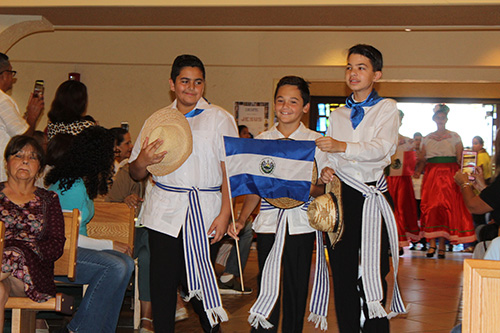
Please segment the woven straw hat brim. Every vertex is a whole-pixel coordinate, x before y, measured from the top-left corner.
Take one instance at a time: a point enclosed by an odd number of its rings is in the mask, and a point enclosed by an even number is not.
[[[161,162],[148,166],[147,169],[150,173],[156,176],[164,176],[176,170],[185,162],[192,152],[193,141],[190,127],[188,122],[184,115],[178,110],[167,107],[156,112],[148,119],[144,125],[141,136],[142,142],[148,137],[150,143],[158,139],[163,139],[163,144],[156,150],[156,154],[167,150],[167,153]]]
[[[275,207],[279,208],[280,209],[289,209],[294,208],[300,206],[305,203],[304,201],[300,201],[286,197],[281,197],[279,198],[264,198],[264,200]],[[318,173],[316,161],[315,159],[313,162],[313,170],[311,183],[316,184],[318,177]]]
[[[343,230],[343,211],[342,206],[341,183],[339,178],[335,176],[333,181],[326,186],[326,191],[327,193],[316,198],[308,207],[308,216],[311,227],[318,230],[328,232],[332,245],[335,245],[341,237]]]

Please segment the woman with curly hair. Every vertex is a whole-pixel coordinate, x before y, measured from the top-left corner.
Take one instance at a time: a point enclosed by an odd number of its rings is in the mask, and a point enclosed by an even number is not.
[[[96,125],[95,121],[87,119],[90,116],[85,116],[88,101],[87,88],[83,83],[73,80],[69,80],[62,83],[57,90],[49,112],[48,113],[49,122],[47,126],[47,135],[49,140],[58,133],[64,133],[76,135],[86,128]]]
[[[99,194],[106,194],[111,177],[114,157],[114,140],[108,130],[99,126],[94,126],[84,130],[74,138],[68,150],[57,160],[45,179],[46,184],[50,184],[50,189],[59,194],[62,209],[71,209],[78,208],[81,214],[80,233],[78,244],[75,284],[89,284],[88,288],[77,312],[66,328],[71,332],[115,332],[125,291],[135,264],[131,257],[131,250],[126,244],[116,241],[95,239],[88,237],[86,225],[94,215],[93,199]]]
[[[426,159],[425,171],[422,186],[421,215],[421,226],[423,233],[422,237],[429,239],[430,246],[426,256],[430,258],[436,254],[436,238],[439,238],[438,259],[445,259],[445,239],[449,240],[452,244],[467,243],[475,240],[475,234],[471,215],[467,210],[461,196],[460,189],[455,183],[453,177],[458,170],[462,155],[463,145],[460,137],[457,133],[445,129],[448,118],[449,107],[443,104],[437,104],[434,109],[433,119],[437,126],[437,131],[429,134],[422,141],[421,153]],[[414,177],[419,178],[421,170],[416,170]]]

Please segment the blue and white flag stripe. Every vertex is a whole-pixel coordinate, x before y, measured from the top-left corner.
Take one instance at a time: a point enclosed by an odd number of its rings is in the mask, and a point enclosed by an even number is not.
[[[314,160],[315,148],[315,141],[297,140],[274,140],[248,139],[238,138],[225,136],[224,139],[226,152],[226,156],[241,154],[247,154],[266,155],[291,159],[308,161],[312,162]]]
[[[273,178],[294,181],[310,181],[312,174],[312,165],[310,161],[306,161],[296,160],[272,156],[271,157],[275,164],[272,174]],[[261,175],[266,176],[261,169],[261,163],[269,156],[253,154],[239,154],[226,157],[226,164],[235,165],[239,166],[233,170],[233,176],[244,174]]]
[[[226,153],[226,168],[230,182],[232,197],[248,194],[256,194],[264,198],[277,198],[286,197],[300,201],[308,201],[313,167],[315,148],[315,141],[309,141],[244,139],[229,137],[224,137],[224,141]]]

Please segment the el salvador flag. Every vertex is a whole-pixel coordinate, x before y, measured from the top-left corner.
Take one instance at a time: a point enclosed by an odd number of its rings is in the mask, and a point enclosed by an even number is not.
[[[224,136],[226,156],[225,164],[230,183],[232,197],[248,194],[256,194],[263,198],[268,198],[272,199],[284,197],[306,202],[309,198],[315,151],[315,141],[274,140],[244,139]]]

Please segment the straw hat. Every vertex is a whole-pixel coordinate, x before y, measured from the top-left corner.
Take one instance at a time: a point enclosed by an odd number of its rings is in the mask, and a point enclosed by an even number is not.
[[[265,201],[274,206],[280,209],[289,209],[297,207],[305,203],[304,201],[300,201],[286,197],[281,197],[279,198],[264,198]],[[318,176],[318,172],[316,163],[316,159],[313,162],[313,166],[312,181],[311,179],[312,184],[316,184],[316,183]]]
[[[178,110],[166,107],[154,113],[144,124],[141,136],[143,143],[147,136],[150,143],[158,139],[163,139],[163,144],[157,149],[156,153],[167,151],[167,153],[161,162],[148,166],[147,169],[150,173],[156,176],[164,176],[174,171],[182,165],[190,155],[192,151],[192,147],[193,143],[191,130],[188,122],[184,115]]]
[[[336,176],[334,176],[334,180],[330,183],[326,185],[326,194],[319,196],[314,200],[310,204],[307,211],[309,222],[311,227],[320,231],[328,232],[332,247],[340,240],[344,229],[342,200],[340,179]]]

